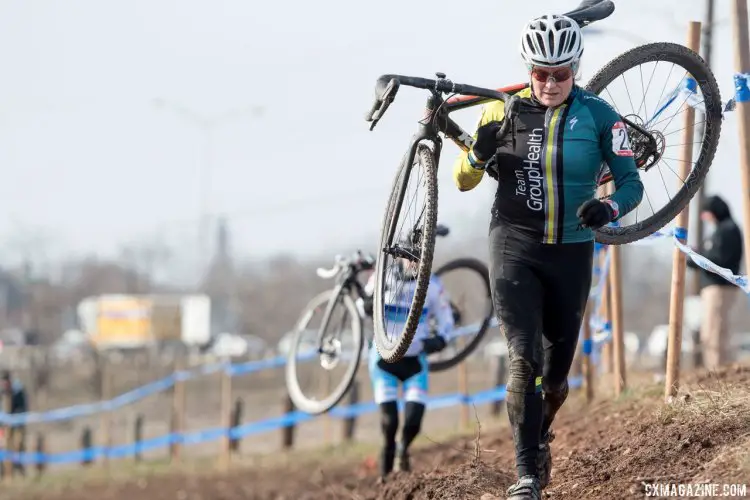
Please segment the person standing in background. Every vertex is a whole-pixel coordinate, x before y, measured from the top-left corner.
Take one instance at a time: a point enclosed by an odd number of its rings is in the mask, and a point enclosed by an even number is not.
[[[7,370],[2,373],[2,393],[4,398],[10,398],[10,414],[20,414],[28,412],[28,408],[25,388],[19,380],[12,378],[10,371]],[[21,452],[25,452],[25,424],[17,424],[10,427],[6,442],[10,444],[11,451]],[[23,464],[19,463],[13,463],[13,469],[18,471],[25,476],[25,469]]]
[[[719,275],[703,269],[688,258],[687,263],[688,267],[700,273],[700,280],[702,312],[700,338],[703,354],[703,364],[708,370],[713,370],[731,361],[731,346],[729,334],[729,319],[731,308],[740,292],[735,285]],[[743,237],[740,229],[733,219],[727,203],[720,197],[716,195],[707,198],[701,209],[701,218],[712,232],[705,242],[705,257],[719,266],[731,270],[733,274],[738,274],[743,252]]]

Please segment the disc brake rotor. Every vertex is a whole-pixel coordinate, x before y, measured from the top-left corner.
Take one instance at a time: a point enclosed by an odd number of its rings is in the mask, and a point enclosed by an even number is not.
[[[320,363],[323,368],[330,371],[338,365],[341,356],[342,348],[342,342],[338,339],[329,337],[324,339],[320,354]]]

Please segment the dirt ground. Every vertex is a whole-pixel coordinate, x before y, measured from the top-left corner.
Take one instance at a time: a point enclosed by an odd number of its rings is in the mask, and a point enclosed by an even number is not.
[[[663,404],[663,384],[636,387],[619,398],[596,401],[587,407],[580,399],[580,393],[571,396],[570,404],[555,424],[556,438],[552,444],[554,466],[552,481],[544,494],[553,499],[599,499],[644,498],[645,484],[656,482],[686,484],[706,481],[724,484],[741,483],[750,489],[750,364],[730,366],[716,373],[698,372],[684,375],[680,396],[670,405]],[[167,475],[155,474],[125,481],[50,488],[8,489],[0,498],[23,498],[27,500],[79,500],[84,497],[102,500],[160,499],[195,500],[410,499],[505,499],[504,490],[515,480],[512,438],[508,429],[480,425],[478,435],[447,439],[414,448],[412,473],[396,473],[383,484],[378,483],[374,449],[354,456],[347,451],[322,453],[316,457],[292,458],[281,464],[234,468],[226,473],[191,472]],[[739,493],[725,498],[743,498]]]

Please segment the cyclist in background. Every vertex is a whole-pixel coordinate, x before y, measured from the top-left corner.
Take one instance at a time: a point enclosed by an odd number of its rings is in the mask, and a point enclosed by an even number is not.
[[[408,449],[420,431],[425,409],[425,399],[428,391],[429,379],[427,355],[444,350],[447,339],[454,326],[454,318],[449,299],[440,279],[432,274],[429,283],[423,313],[413,340],[403,358],[393,363],[387,363],[380,356],[375,345],[370,344],[368,365],[375,401],[379,405],[381,414],[381,426],[384,442],[380,457],[379,470],[382,481],[394,468],[394,460],[397,470],[410,471]],[[416,285],[416,269],[408,259],[399,259],[394,267],[397,267],[396,278],[392,283],[386,283],[384,311],[387,331],[400,332],[408,315]],[[397,401],[399,384],[402,385],[405,400],[404,421],[400,443],[396,443],[399,420]],[[372,298],[374,290],[374,274],[365,286],[366,297],[363,306],[366,315],[372,317]],[[435,331],[431,331],[430,322],[436,325]]]
[[[569,394],[567,381],[591,284],[594,230],[620,218],[640,204],[643,190],[623,121],[607,102],[574,84],[584,47],[579,25],[567,16],[547,15],[528,21],[521,35],[520,52],[528,70],[530,85],[519,92],[520,106],[516,147],[508,140],[498,141],[496,136],[504,118],[504,102],[494,100],[483,108],[472,150],[459,156],[454,168],[454,180],[460,192],[473,189],[488,171],[498,182],[489,232],[490,270],[494,308],[509,349],[510,371],[507,387],[507,407],[515,445],[518,481],[508,489],[508,499],[541,499],[541,492],[548,484],[551,467],[551,423]],[[609,166],[617,191],[606,201],[594,198],[603,161]]]

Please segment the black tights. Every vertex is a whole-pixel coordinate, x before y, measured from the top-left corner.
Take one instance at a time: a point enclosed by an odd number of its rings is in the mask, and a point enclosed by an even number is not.
[[[380,403],[381,415],[381,428],[383,433],[384,441],[381,464],[381,475],[389,474],[393,468],[396,449],[396,436],[399,424],[398,407],[396,402]],[[402,446],[402,453],[406,454],[409,447],[420,431],[425,408],[425,404],[414,402],[406,402],[404,414],[404,423],[401,440]]]
[[[493,286],[493,302],[501,329],[507,341],[510,365],[507,393],[507,407],[516,450],[516,464],[519,477],[537,474],[536,461],[541,436],[548,431],[557,412],[564,402],[568,393],[567,378],[576,349],[579,332],[590,288],[593,258],[593,242],[558,244],[544,244],[521,239],[499,225],[490,231],[491,282]]]

